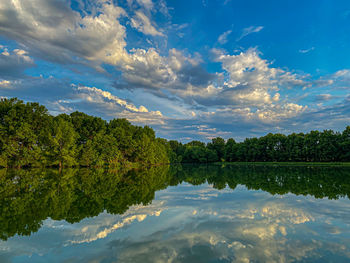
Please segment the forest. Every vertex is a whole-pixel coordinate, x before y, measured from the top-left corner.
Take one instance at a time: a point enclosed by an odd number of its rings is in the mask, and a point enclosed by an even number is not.
[[[131,167],[137,165],[147,166],[156,164],[175,163],[243,162],[350,162],[350,126],[347,126],[343,132],[336,132],[332,130],[316,131],[288,135],[271,133],[259,138],[248,138],[241,142],[237,142],[231,138],[226,141],[221,137],[214,138],[209,142],[194,141],[184,144],[174,140],[168,140],[156,137],[154,130],[148,126],[141,127],[133,125],[126,119],[113,119],[109,121],[77,111],[70,114],[60,114],[52,117],[44,106],[37,103],[30,102],[26,103],[16,98],[1,98],[0,103],[0,167],[13,167],[17,168],[28,167],[100,167],[104,166],[117,167]]]

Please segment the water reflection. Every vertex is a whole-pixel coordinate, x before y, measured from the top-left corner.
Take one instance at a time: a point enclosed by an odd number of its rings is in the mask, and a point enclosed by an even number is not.
[[[268,262],[321,261],[348,262],[350,257],[350,200],[350,170],[345,168],[309,167],[211,166],[161,166],[139,171],[126,172],[101,170],[67,170],[60,174],[55,170],[35,171],[1,171],[0,220],[0,233],[3,240],[0,244],[0,262],[9,262],[116,262]]]

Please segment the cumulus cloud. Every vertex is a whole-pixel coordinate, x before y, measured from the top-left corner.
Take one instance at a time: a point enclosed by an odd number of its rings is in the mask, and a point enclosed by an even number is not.
[[[253,33],[257,33],[261,31],[264,27],[262,26],[249,26],[251,27],[244,28],[242,31],[242,32],[241,36],[237,38],[237,41],[239,41],[249,35]]]
[[[259,52],[255,49],[252,48],[237,55],[229,55],[219,50],[214,49],[215,61],[221,62],[222,66],[226,73],[226,77],[224,80],[222,87],[208,86],[208,96],[216,98],[220,98],[228,104],[228,100],[232,103],[238,103],[242,106],[247,105],[252,105],[256,106],[270,104],[274,101],[278,101],[281,95],[276,92],[282,88],[286,88],[304,84],[302,77],[287,71],[277,68],[272,67],[270,62],[261,58]]]
[[[25,45],[30,49],[32,53],[42,58],[63,64],[70,63],[82,63],[81,59],[92,61],[99,61],[109,63],[114,63],[122,58],[125,54],[124,47],[126,46],[125,37],[125,27],[119,23],[119,18],[126,15],[123,9],[106,1],[98,1],[96,5],[92,8],[91,13],[83,15],[69,8],[64,1],[57,1],[35,0],[33,1],[9,1],[0,3],[0,34],[16,40],[20,43]]]
[[[201,67],[200,60],[186,56],[181,52],[175,49],[171,49],[167,57],[161,55],[154,49],[145,50],[141,49],[134,49],[131,54],[128,63],[123,64],[123,77],[128,85],[121,85],[116,87],[142,88],[161,96],[166,96],[163,91],[167,91],[180,98],[187,103],[201,107],[213,106],[243,112],[243,109],[249,108],[249,115],[255,115],[264,121],[278,120],[294,116],[305,110],[304,106],[289,102],[281,98],[280,90],[306,85],[304,77],[281,69],[272,67],[271,63],[261,58],[259,52],[255,49],[250,49],[237,55],[228,55],[219,50],[213,50],[215,62],[221,62],[224,73],[210,74]]]
[[[271,67],[270,63],[260,58],[259,54],[255,49],[251,49],[238,55],[228,55],[216,51],[215,61],[220,62],[225,72],[213,74],[206,71],[201,65],[201,59],[197,57],[186,56],[180,50],[170,49],[167,56],[162,56],[155,48],[126,50],[126,28],[120,24],[119,19],[127,15],[124,9],[106,1],[101,1],[91,7],[91,12],[83,15],[71,9],[62,2],[36,0],[34,1],[19,1],[13,2],[9,5],[0,4],[1,21],[0,26],[0,32],[28,46],[33,53],[39,53],[47,59],[62,63],[79,63],[83,60],[91,61],[98,68],[100,63],[105,63],[113,65],[121,71],[122,81],[117,83],[115,88],[126,88],[130,89],[141,88],[160,96],[168,97],[167,91],[191,105],[214,106],[221,106],[226,105],[240,109],[251,106],[260,108],[255,110],[262,119],[272,118],[271,110],[284,108],[273,104],[279,102],[281,96],[278,92],[280,86],[302,85],[303,81],[294,74],[280,69]],[[135,12],[135,16],[131,18],[131,25],[145,34],[159,37],[163,34],[156,29],[148,17],[140,10]],[[152,1],[140,0],[138,4],[149,10],[154,8]],[[243,37],[251,33],[260,31],[264,27],[251,27],[244,30]],[[21,53],[24,64],[33,63],[25,53]],[[227,31],[219,38],[220,42],[224,43],[231,31]],[[286,104],[285,108],[289,111],[300,108]],[[261,106],[272,105],[270,109],[262,113]],[[159,118],[163,116],[157,112],[153,112],[153,117]],[[122,116],[128,116],[130,111],[127,107]],[[46,14],[55,14],[49,18]]]
[[[285,98],[281,99],[280,91],[305,84],[304,77],[281,69],[272,67],[269,62],[261,58],[259,52],[255,49],[250,49],[237,55],[228,55],[219,50],[213,50],[215,57],[215,61],[220,62],[225,73],[222,77],[222,85],[214,84],[207,85],[205,88],[192,85],[181,94],[183,96],[190,96],[199,104],[207,106],[216,106],[217,108],[209,112],[203,112],[199,114],[203,116],[207,114],[207,118],[216,118],[219,116],[238,117],[240,116],[247,120],[251,119],[270,122],[274,121],[277,122],[292,117],[296,116],[304,111],[307,107],[287,101]]]
[[[168,56],[161,56],[153,47],[147,50],[141,49],[132,49],[128,61],[125,61],[121,67],[123,79],[127,82],[127,88],[144,88],[148,90],[156,90],[162,93],[161,90],[168,90],[175,94],[182,92],[192,85],[200,86],[209,83],[211,79],[213,79],[214,75],[207,72],[199,65],[200,61],[198,58],[185,56],[181,51],[174,49],[169,50]]]

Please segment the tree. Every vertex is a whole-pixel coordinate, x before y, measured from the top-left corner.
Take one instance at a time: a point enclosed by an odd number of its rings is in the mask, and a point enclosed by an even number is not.
[[[212,150],[216,153],[216,157],[217,156],[215,161],[220,161],[224,160],[225,152],[225,141],[223,138],[219,137],[212,139],[212,142],[207,144],[207,148],[210,150]]]
[[[79,136],[76,142],[80,145],[86,143],[87,140],[92,139],[98,134],[102,132],[103,134],[106,130],[106,121],[105,121],[98,117],[90,116],[84,113],[76,111],[70,114],[70,120]]]
[[[343,161],[350,161],[350,126],[347,126],[345,130],[342,132],[340,140],[340,146],[341,154],[340,159]]]
[[[231,138],[227,140],[225,147],[225,160],[231,162],[236,160],[235,152],[236,148],[235,150],[236,143],[234,139],[232,138]]]
[[[136,145],[133,136],[137,128],[131,124],[128,120],[124,119],[113,119],[108,123],[107,128],[107,133],[114,137],[117,141],[119,150],[120,150],[123,155],[127,160],[131,161],[132,157],[133,157]]]
[[[75,158],[77,153],[76,152],[76,140],[78,136],[72,124],[64,119],[65,118],[64,114],[63,116],[59,115],[53,119],[52,124],[51,135],[49,139],[49,145],[47,153],[50,165],[58,165],[60,169],[64,166],[72,166],[76,164]]]
[[[118,148],[118,144],[116,139],[112,136],[103,132],[105,131],[100,131],[92,138],[87,140],[86,143],[80,146],[79,157],[78,159],[81,166],[91,166],[100,167],[104,165],[109,165],[115,167],[120,165],[124,162],[124,158]]]
[[[37,103],[30,103],[24,104],[22,100],[12,99],[1,99],[0,104],[0,166],[20,167],[24,166],[37,165],[41,164],[42,150],[45,131],[48,127],[49,120],[50,118],[45,107],[41,106]]]

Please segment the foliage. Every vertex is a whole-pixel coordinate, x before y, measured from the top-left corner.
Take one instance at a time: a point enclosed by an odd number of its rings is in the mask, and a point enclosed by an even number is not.
[[[101,167],[107,165],[115,167],[125,166],[135,163],[149,165],[163,163],[169,163],[169,160],[176,161],[176,157],[167,140],[156,138],[154,130],[148,126],[142,127],[135,126],[125,119],[114,119],[108,122],[96,117],[79,112],[74,112],[69,115],[63,114],[54,117],[49,115],[46,108],[36,103],[30,103],[24,104],[22,100],[15,99],[1,99],[0,104],[0,167],[33,167],[48,166],[69,167],[78,165],[88,167]]]

